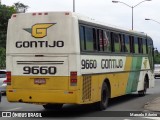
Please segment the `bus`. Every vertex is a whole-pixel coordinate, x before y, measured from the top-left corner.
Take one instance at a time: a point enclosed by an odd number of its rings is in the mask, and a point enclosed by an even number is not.
[[[145,95],[148,88],[154,87],[153,62],[153,41],[147,34],[140,32],[132,31],[95,21],[96,20],[71,12],[42,12],[40,13],[27,13],[13,14],[8,24],[6,61],[7,65],[7,98],[9,102],[13,102],[32,103],[41,105],[46,109],[58,110],[62,108],[63,104],[89,104],[93,103],[97,109],[102,110],[106,109],[108,104],[109,99],[135,92],[142,96]]]

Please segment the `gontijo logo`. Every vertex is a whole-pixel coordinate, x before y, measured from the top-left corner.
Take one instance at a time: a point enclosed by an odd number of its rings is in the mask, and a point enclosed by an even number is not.
[[[34,25],[33,24],[32,28],[24,28],[24,30],[30,33],[31,33],[32,36],[36,38],[42,38],[46,36],[47,36],[47,29],[52,26],[56,24],[57,23],[38,23]]]

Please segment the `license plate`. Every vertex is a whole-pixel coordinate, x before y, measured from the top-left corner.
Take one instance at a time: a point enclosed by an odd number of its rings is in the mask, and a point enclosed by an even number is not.
[[[34,84],[46,84],[46,79],[44,78],[35,78],[34,80]]]

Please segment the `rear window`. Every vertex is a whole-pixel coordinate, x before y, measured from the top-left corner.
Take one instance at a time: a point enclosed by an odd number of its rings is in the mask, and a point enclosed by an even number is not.
[[[6,78],[6,72],[4,71],[0,71],[0,78]]]

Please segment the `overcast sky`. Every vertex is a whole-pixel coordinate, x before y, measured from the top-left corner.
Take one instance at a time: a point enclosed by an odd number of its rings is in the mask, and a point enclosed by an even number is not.
[[[76,12],[94,19],[105,23],[122,27],[131,30],[131,8],[123,4],[119,3],[112,3],[112,0],[75,0],[76,4]],[[153,21],[146,21],[145,18],[149,18],[157,21],[160,22],[160,0],[153,0],[151,1],[147,1],[142,3],[134,8],[134,30],[142,32],[144,32],[148,35],[151,36],[154,42],[154,46],[160,51],[160,24],[157,23]],[[1,0],[2,4],[6,4],[6,5],[10,6],[17,2],[20,2],[24,4],[29,6],[29,8],[27,12],[56,11],[73,11],[73,0]],[[124,2],[131,6],[133,6],[144,0],[121,0],[119,1]]]

